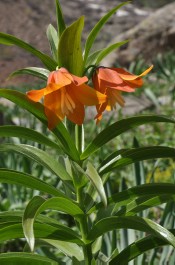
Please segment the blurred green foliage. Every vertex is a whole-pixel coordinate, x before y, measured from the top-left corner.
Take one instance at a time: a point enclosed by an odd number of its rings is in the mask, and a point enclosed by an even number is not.
[[[135,96],[138,97],[143,92],[153,103],[150,109],[144,110],[142,114],[156,113],[165,115],[174,116],[175,96],[175,86],[174,82],[175,78],[175,54],[171,51],[165,54],[157,56],[154,61],[154,69],[145,79],[144,87],[136,92]],[[148,182],[169,182],[174,183],[175,173],[175,167],[173,159],[159,159],[155,161],[145,161],[134,166],[128,166],[116,173],[114,170],[110,177],[110,180],[105,188],[108,195],[138,184],[138,174],[136,169],[140,168],[141,175],[139,176],[141,183]],[[141,126],[140,130],[134,129],[118,137],[111,141],[92,157],[93,165],[98,164],[103,161],[104,157],[118,149],[127,148],[132,148],[136,143],[140,146],[159,145],[163,145],[174,146],[175,141],[174,126],[170,124],[164,125],[158,124],[149,126]],[[47,170],[26,158],[16,154],[0,154],[0,167],[11,168],[15,170],[28,172],[51,184],[59,186],[59,183],[50,183],[54,181]],[[24,208],[24,204],[32,198],[37,192],[32,191],[24,187],[19,187],[12,185],[0,184],[0,197],[1,201],[0,206],[1,211],[14,210],[20,210]],[[16,106],[10,107],[0,105],[0,110],[3,114],[5,124],[12,124],[21,125],[30,128],[36,129],[47,135],[47,129],[43,126],[39,126],[34,117],[25,111],[23,111]],[[154,220],[160,221],[163,226],[170,228],[174,228],[174,203],[169,203],[143,212],[144,216],[153,217]],[[167,258],[168,252],[172,260],[175,256],[174,250],[170,246],[165,248],[163,252],[159,249],[150,251],[146,256],[144,255],[135,260],[135,265],[146,264],[164,264]],[[102,120],[98,127],[93,120],[85,122],[86,142],[87,143],[104,128],[116,120],[116,116],[112,115],[108,118],[108,122]],[[1,244],[0,248],[3,252],[7,249],[13,251],[23,248],[24,244],[23,240],[17,240],[10,243]],[[145,64],[144,60],[141,59],[129,65],[129,71],[138,74],[144,70]],[[128,231],[123,231],[118,234],[119,242],[124,232],[126,237],[132,237],[134,232]],[[110,243],[112,239],[112,234],[107,234],[109,246],[103,246],[106,250],[106,254],[110,253]],[[66,219],[60,213],[60,217],[67,226],[71,226],[72,219]],[[118,120],[124,118],[122,111],[118,109]],[[11,141],[15,144],[19,139],[14,138]],[[0,141],[4,143],[8,139],[2,138]],[[41,252],[45,253],[45,248],[41,248]],[[19,88],[25,92],[29,89],[25,87],[25,90]],[[27,140],[20,141],[27,144]],[[137,237],[137,231],[133,236]],[[165,217],[164,211],[168,212]],[[124,97],[129,96],[125,93]],[[37,87],[41,88],[42,84]],[[49,253],[52,254],[52,249]]]

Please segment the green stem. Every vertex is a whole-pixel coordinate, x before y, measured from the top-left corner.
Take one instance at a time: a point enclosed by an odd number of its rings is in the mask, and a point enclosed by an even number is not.
[[[83,248],[84,256],[85,265],[91,265],[92,257],[92,253],[91,244],[88,244],[87,240],[88,230],[88,220],[86,214],[83,214],[85,215],[81,217],[79,221],[81,235],[83,240],[84,244]],[[83,201],[83,190],[84,189],[81,188],[77,189],[77,201],[82,209],[84,208]]]
[[[95,67],[96,68],[98,67],[95,65],[90,65],[86,68],[85,69],[83,75],[86,75],[87,71],[91,68],[94,68],[92,69],[94,72]]]
[[[88,244],[87,240],[88,230],[88,219],[86,213],[79,219],[80,232],[84,243],[83,249],[85,265],[91,265],[92,257],[92,253],[91,244]],[[76,147],[80,154],[84,151],[84,130],[83,125],[79,126],[80,125],[76,125],[75,130],[75,135]],[[82,210],[85,211],[84,198],[83,187],[77,187],[76,194],[77,192],[77,201]]]
[[[80,154],[84,151],[84,130],[83,125],[76,125],[75,128],[75,139],[77,150],[78,150]]]

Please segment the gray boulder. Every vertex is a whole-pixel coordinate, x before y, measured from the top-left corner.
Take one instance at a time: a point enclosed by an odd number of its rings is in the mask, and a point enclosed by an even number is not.
[[[123,40],[130,39],[129,43],[119,49],[114,53],[108,56],[103,62],[104,65],[113,65],[117,62],[122,65],[128,65],[132,61],[140,57],[143,57],[150,64],[152,59],[157,53],[164,52],[170,49],[175,50],[175,2],[162,7],[140,22],[139,24],[124,32],[120,34],[112,40],[112,43],[119,42]]]

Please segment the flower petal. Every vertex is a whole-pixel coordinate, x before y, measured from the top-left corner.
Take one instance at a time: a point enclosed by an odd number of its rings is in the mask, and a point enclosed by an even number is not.
[[[61,110],[61,95],[60,91],[56,91],[54,92],[49,94],[45,96],[44,101],[45,113],[47,117],[48,121],[48,127],[49,129],[53,129],[60,121],[64,119],[64,116]]]
[[[41,100],[40,99],[44,96],[45,89],[47,88],[42,88],[44,89],[36,90],[31,90],[26,93],[28,98],[32,100],[33,101],[37,102]]]
[[[70,93],[73,93],[79,102],[80,102],[84,105],[90,106],[95,105],[101,104],[102,103],[106,101],[106,95],[102,94],[99,92],[93,89],[87,85],[85,84],[83,84],[79,86],[73,86],[71,85]]]
[[[150,72],[152,70],[153,66],[153,65],[149,67],[149,68],[139,75],[134,75],[128,72],[121,68],[114,68],[112,69],[118,73],[118,74],[123,80],[130,81],[137,79],[138,79],[143,76],[144,76]]]
[[[79,86],[87,82],[88,80],[88,78],[86,76],[80,77],[73,75],[72,74],[74,84],[77,86]]]
[[[61,120],[59,118],[54,112],[49,109],[45,107],[45,114],[48,120],[48,126],[49,130],[53,130]]]
[[[98,77],[99,76],[95,74],[92,78],[92,80],[95,90],[99,91],[100,93],[105,94],[106,90],[106,88],[105,81],[99,79]]]
[[[97,111],[97,114],[94,119],[96,119],[96,124],[98,124],[102,118],[102,114],[105,110],[108,104],[107,100],[105,103],[97,105],[96,107]]]
[[[62,69],[61,67],[58,71],[70,80],[71,80],[71,84],[73,82],[74,84],[79,86],[80,85],[88,81],[88,78],[86,76],[80,77],[74,75],[68,72],[68,70],[62,67]]]
[[[50,83],[49,83],[45,89],[44,94],[45,95],[49,94],[57,90],[58,90],[64,86],[62,84]]]
[[[55,83],[59,85],[65,86],[71,84],[73,81],[73,79],[71,75],[66,69],[62,68],[58,69],[60,70],[54,71],[54,73],[52,78],[51,81],[50,79],[51,83]]]
[[[80,125],[82,125],[84,120],[85,114],[84,105],[77,101],[77,100],[74,96],[73,99],[75,103],[75,107],[73,111],[74,112],[69,112],[69,114],[67,116],[68,119],[74,123]]]
[[[117,74],[115,73],[118,72],[114,70],[118,68],[99,68],[98,71],[98,75],[99,79],[107,81],[107,82],[117,84],[115,83],[119,84],[123,82],[122,81],[121,77]]]

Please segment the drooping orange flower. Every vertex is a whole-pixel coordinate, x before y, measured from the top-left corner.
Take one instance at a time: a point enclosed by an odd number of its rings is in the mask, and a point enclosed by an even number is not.
[[[53,129],[60,121],[64,119],[65,116],[71,121],[76,124],[80,125],[83,123],[85,114],[84,105],[88,106],[102,104],[106,101],[106,96],[95,90],[85,84],[88,80],[87,76],[79,77],[74,75],[70,73],[64,68],[60,68],[59,70],[54,71],[50,73],[48,77],[47,86],[39,90],[32,90],[27,93],[28,98],[36,102],[40,101],[41,98],[44,97],[44,105],[45,113],[47,117],[48,121],[48,128]]]
[[[105,110],[109,111],[115,109],[117,102],[120,106],[124,107],[125,102],[121,94],[122,91],[127,92],[134,92],[135,88],[139,88],[143,85],[143,81],[141,77],[145,76],[146,74],[150,72],[153,67],[154,66],[151,66],[141,74],[139,75],[134,75],[128,72],[121,68],[112,68],[100,67],[96,69],[95,73],[92,78],[93,83],[96,90],[106,95],[107,95],[107,99],[108,100],[103,103],[98,104],[96,108],[98,113],[95,118],[97,122],[98,123],[102,118],[102,112]]]

